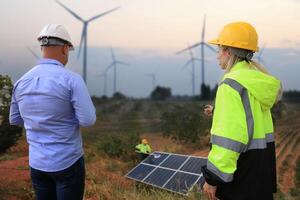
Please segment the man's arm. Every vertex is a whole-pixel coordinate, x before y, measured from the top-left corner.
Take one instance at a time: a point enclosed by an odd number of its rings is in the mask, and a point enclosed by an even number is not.
[[[16,101],[14,92],[13,91],[11,102],[10,109],[9,120],[11,125],[19,125],[23,126],[24,124],[24,122],[20,114],[20,113],[17,101]]]
[[[95,108],[93,104],[87,88],[84,82],[80,76],[76,76],[72,84],[72,89],[71,100],[73,107],[75,111],[75,114],[80,126],[85,127],[90,126],[94,124],[96,120]]]

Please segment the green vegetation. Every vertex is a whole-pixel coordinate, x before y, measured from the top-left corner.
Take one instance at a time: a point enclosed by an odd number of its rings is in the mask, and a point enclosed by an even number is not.
[[[114,134],[104,135],[101,140],[97,141],[97,146],[99,151],[104,153],[112,157],[134,157],[134,150],[135,146],[139,143],[139,134],[137,133],[130,133],[128,134]]]
[[[150,93],[151,99],[156,100],[164,100],[171,97],[172,94],[171,89],[171,88],[157,86],[151,93],[151,95]]]
[[[0,75],[0,154],[2,151],[2,153],[10,147],[16,144],[17,141],[22,134],[22,128],[21,128],[17,126],[11,126],[9,123],[9,110],[13,86],[11,81],[9,77]]]
[[[170,137],[182,143],[187,143],[189,142],[194,143],[198,141],[200,137],[208,133],[207,131],[210,127],[211,123],[208,119],[204,118],[201,112],[193,107],[181,106],[176,106],[173,110],[163,113],[161,120],[161,125],[164,136]]]

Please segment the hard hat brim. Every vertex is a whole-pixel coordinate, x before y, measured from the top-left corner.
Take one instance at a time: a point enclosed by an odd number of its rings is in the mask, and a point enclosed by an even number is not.
[[[240,45],[236,45],[228,44],[224,42],[221,42],[221,41],[217,39],[214,39],[207,42],[210,44],[215,45],[219,45],[231,47],[243,49],[250,50],[256,52],[260,51],[259,50],[259,47],[255,48],[245,48],[245,47]]]
[[[216,45],[220,45],[219,41],[217,40],[219,39],[215,39],[208,41],[209,44]]]

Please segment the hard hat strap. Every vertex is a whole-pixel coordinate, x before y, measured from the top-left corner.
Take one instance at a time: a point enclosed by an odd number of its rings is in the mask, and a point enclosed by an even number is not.
[[[232,47],[228,47],[228,48],[231,53],[244,60],[249,61],[251,60],[254,54],[255,53],[249,50],[237,48]]]

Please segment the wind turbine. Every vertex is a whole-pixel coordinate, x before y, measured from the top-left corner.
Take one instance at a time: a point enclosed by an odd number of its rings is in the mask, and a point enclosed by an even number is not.
[[[90,22],[97,19],[114,11],[120,8],[121,7],[116,7],[112,9],[97,15],[87,20],[84,20],[78,15],[74,12],[68,8],[63,4],[57,0],[55,1],[77,19],[83,23],[83,27],[81,37],[79,49],[78,53],[78,57],[79,57],[81,50],[83,44],[83,78],[86,83],[87,79],[87,76],[86,78],[87,70],[87,42],[88,32],[87,34],[88,28],[89,22]]]
[[[192,95],[195,96],[195,61],[202,61],[199,59],[194,57],[192,50],[193,49],[188,49],[190,54],[190,58],[191,57],[182,68],[182,70],[191,64],[192,68]]]
[[[106,71],[100,75],[101,78],[102,76],[104,80],[103,93],[106,97],[107,95],[107,72]]]
[[[117,64],[124,65],[130,65],[126,63],[121,61],[116,60],[113,49],[111,47],[111,53],[113,62],[105,69],[106,73],[111,67],[113,67],[114,73],[114,84],[113,86],[114,90],[114,94],[116,93],[117,87]]]
[[[193,45],[186,48],[177,52],[176,54],[179,54],[187,50],[195,48],[199,46],[201,47],[201,69],[202,85],[205,84],[205,64],[204,66],[205,58],[205,51],[204,53],[205,48],[203,47],[206,47],[211,50],[211,51],[216,52],[216,50],[205,42],[205,33],[206,19],[206,15],[204,15],[203,25],[202,30],[201,37],[201,41],[197,43],[193,44]]]
[[[150,74],[145,74],[145,76],[147,76],[151,78],[152,78],[152,83],[153,91],[155,89],[156,85],[156,74],[152,73],[154,74],[148,73]]]
[[[30,47],[27,47],[28,50],[37,60],[40,59],[40,55],[39,57]]]

